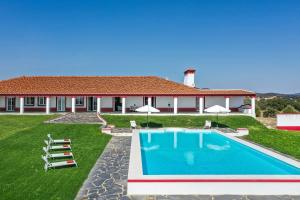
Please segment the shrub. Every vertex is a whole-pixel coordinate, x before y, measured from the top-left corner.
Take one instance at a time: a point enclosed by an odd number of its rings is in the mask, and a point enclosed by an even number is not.
[[[261,110],[259,106],[256,106],[255,110],[256,116],[257,117],[261,117]]]
[[[293,107],[294,106],[288,105],[280,112],[285,113],[294,113],[299,112]]]
[[[273,118],[275,118],[277,113],[277,110],[276,110],[272,108],[268,108],[264,111],[263,116],[263,117],[268,118],[268,117]]]

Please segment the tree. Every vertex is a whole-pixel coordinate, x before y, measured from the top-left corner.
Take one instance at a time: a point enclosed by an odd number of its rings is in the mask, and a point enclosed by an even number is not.
[[[278,111],[274,109],[269,107],[269,108],[266,109],[263,114],[263,117],[268,118],[268,117],[273,118],[275,118]]]
[[[261,110],[259,106],[256,106],[255,110],[256,116],[257,117],[261,117]]]
[[[288,105],[280,112],[285,113],[294,113],[299,112],[293,107],[294,106]]]
[[[244,100],[244,104],[251,104],[251,99],[249,98],[245,98]]]

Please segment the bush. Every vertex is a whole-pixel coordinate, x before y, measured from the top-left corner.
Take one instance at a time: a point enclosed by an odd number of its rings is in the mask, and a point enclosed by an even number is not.
[[[272,108],[268,108],[264,111],[263,116],[263,117],[267,118],[270,117],[271,118],[275,118],[278,111]]]
[[[259,106],[256,106],[255,110],[256,116],[257,117],[261,117],[261,110]]]
[[[288,105],[280,112],[285,113],[294,113],[299,112],[293,107],[294,106]]]

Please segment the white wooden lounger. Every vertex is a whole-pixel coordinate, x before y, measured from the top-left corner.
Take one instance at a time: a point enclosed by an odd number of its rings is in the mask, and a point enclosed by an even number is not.
[[[48,162],[48,161],[47,157],[42,155],[42,158],[45,162],[44,168],[45,170],[46,171],[51,168],[54,168],[66,166],[74,166],[78,167],[78,166],[75,160],[71,160],[56,162],[51,162],[53,163]]]
[[[71,144],[71,139],[56,139],[54,140],[51,136],[51,134],[48,134],[47,136],[49,140],[50,143],[53,144],[51,143],[56,144]]]
[[[73,154],[72,152],[56,153],[49,153],[48,149],[45,147],[43,147],[43,149],[46,154],[46,158],[66,158],[70,157],[73,158]]]
[[[212,122],[207,120],[205,122],[204,129],[211,129],[212,125]]]
[[[130,121],[130,125],[132,129],[135,129],[137,127],[136,122],[137,121]]]
[[[46,143],[48,151],[49,150],[72,150],[70,145],[57,145],[53,146],[46,140],[43,141]]]

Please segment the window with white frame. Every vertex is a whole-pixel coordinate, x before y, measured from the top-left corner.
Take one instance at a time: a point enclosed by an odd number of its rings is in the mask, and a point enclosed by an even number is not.
[[[45,106],[46,104],[46,97],[38,97],[38,105],[41,106]]]
[[[27,106],[34,106],[35,101],[35,97],[25,97],[25,98],[24,102],[25,100],[24,105]]]
[[[76,106],[83,106],[84,104],[84,97],[76,97]]]

